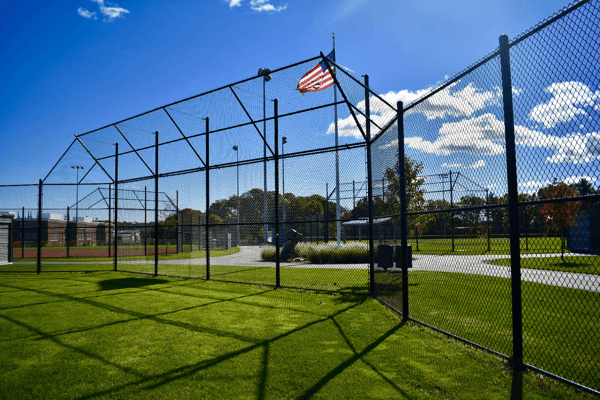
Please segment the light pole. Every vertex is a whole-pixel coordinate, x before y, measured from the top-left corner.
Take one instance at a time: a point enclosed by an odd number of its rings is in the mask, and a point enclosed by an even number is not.
[[[258,76],[263,76],[263,133],[264,137],[263,144],[263,154],[264,176],[264,211],[263,215],[264,225],[264,244],[267,245],[268,232],[267,213],[267,174],[266,151],[266,87],[266,83],[272,79],[270,75],[271,70],[267,68],[260,68],[258,72]]]
[[[84,167],[82,166],[77,165],[75,166],[71,166],[72,169],[76,169],[76,216],[75,220],[76,220],[75,228],[76,234],[75,233],[76,243],[76,247],[78,244],[78,190],[79,182],[78,175],[79,169],[84,169]]]
[[[233,149],[236,153],[236,159],[237,163],[236,167],[237,179],[237,245],[239,248],[240,244],[240,210],[239,189],[239,155],[238,146],[234,144]]]
[[[284,230],[286,230],[287,226],[286,214],[285,201],[285,167],[284,158],[282,158],[282,177],[283,203],[283,212]],[[284,146],[287,142],[287,137],[282,137],[282,156],[286,155],[285,154],[284,150]]]

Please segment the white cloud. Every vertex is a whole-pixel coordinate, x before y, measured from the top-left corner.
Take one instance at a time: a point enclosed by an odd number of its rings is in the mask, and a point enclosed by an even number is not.
[[[402,101],[404,104],[408,104],[427,92],[429,89],[413,92],[405,90],[397,92],[391,91],[381,96],[385,101],[381,101],[378,97],[370,96],[370,104],[371,120],[379,126],[383,127],[396,116],[396,111],[388,106],[385,102],[395,107],[398,101]],[[347,118],[338,120],[338,133],[340,137],[352,137],[364,140],[362,135],[359,129],[356,125],[354,118],[350,114]],[[364,113],[366,110],[366,102],[363,100],[358,103],[356,107]],[[364,127],[366,118],[355,111],[360,125]],[[327,133],[330,134],[335,132],[335,124],[333,121],[328,128]],[[385,148],[397,146],[397,140],[379,148]]]
[[[470,168],[475,169],[486,166],[485,165],[485,161],[484,160],[480,160],[475,163],[471,165],[470,164]]]
[[[228,3],[230,8],[232,8],[236,6],[241,6],[241,1],[243,0],[223,0]]]
[[[498,187],[498,185],[496,184],[491,184],[486,187],[488,189],[492,189]]]
[[[450,92],[459,82],[455,82],[408,111],[405,115],[421,113],[429,120],[445,117],[449,115],[460,117],[473,115],[476,111],[481,110],[497,98],[498,94],[491,91],[483,91],[475,87],[473,83],[469,83],[466,87],[458,91]],[[432,87],[414,92],[407,90],[403,90],[396,92],[391,91],[381,96],[386,102],[381,101],[378,97],[370,96],[370,103],[371,120],[382,128],[397,114],[385,102],[396,108],[397,101],[402,101],[406,106],[432,90]],[[354,119],[351,115],[346,118],[338,120],[338,131],[340,136],[351,136],[362,140],[361,132],[356,126]],[[361,100],[356,106],[362,113],[366,111],[365,101]],[[366,118],[358,114],[357,118],[360,124],[364,126]],[[334,123],[330,123],[327,133],[334,133]]]
[[[443,163],[442,166],[444,167],[451,168],[462,167],[462,164],[459,163],[455,164],[451,164]]]
[[[77,11],[78,15],[88,19],[92,19],[97,20],[96,13],[97,12],[91,12],[87,10],[80,7],[79,7]]]
[[[593,107],[596,111],[600,104],[600,92],[593,92],[589,87],[582,83],[572,81],[570,82],[554,83],[546,88],[545,91],[552,94],[553,98],[546,103],[540,104],[533,108],[529,116],[533,120],[542,124],[547,128],[553,128],[559,123],[570,121],[579,115],[588,115],[584,108],[587,107]]]
[[[568,178],[567,178],[562,181],[563,182],[570,185],[571,184],[578,183],[583,179],[584,179],[591,183],[596,182],[597,179],[592,177],[586,176],[572,176]]]
[[[457,116],[470,116],[477,111],[486,107],[488,101],[493,100],[497,95],[490,91],[483,91],[475,87],[472,82],[462,89],[458,91],[451,92],[451,89],[455,87],[459,82],[455,82],[446,88],[425,100],[421,103],[413,110],[424,114],[428,120],[439,118],[444,118],[448,115]]]
[[[259,12],[265,11],[270,12],[279,12],[284,10],[287,8],[287,4],[286,4],[282,6],[278,6],[276,7],[269,3],[270,0],[251,0],[250,5],[252,10]],[[235,1],[237,0],[233,0],[231,1]]]
[[[412,137],[405,140],[409,147],[437,155],[449,155],[456,152],[481,155],[497,155],[505,152],[504,123],[496,118],[492,113],[487,113],[477,117],[460,121],[444,123],[440,129],[438,139],[432,142],[424,140],[420,137]],[[533,147],[554,147],[560,142],[559,138],[521,126],[515,126],[515,141],[517,145]]]
[[[586,163],[596,159],[600,159],[600,133],[595,132],[586,134],[574,133],[564,137],[556,137],[554,140],[557,152],[552,157],[548,157],[547,161],[552,163],[567,162],[571,162],[576,164],[581,163]]]
[[[111,21],[117,18],[121,17],[125,14],[130,13],[130,11],[126,9],[120,7],[116,4],[107,3],[105,4],[104,0],[91,0],[99,5],[100,11],[105,18],[103,19],[106,21]]]

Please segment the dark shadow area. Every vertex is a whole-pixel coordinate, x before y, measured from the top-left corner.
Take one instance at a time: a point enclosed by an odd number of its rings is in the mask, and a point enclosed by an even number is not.
[[[164,279],[152,278],[119,278],[117,279],[111,279],[100,281],[98,284],[101,290],[111,290],[127,288],[135,288],[144,286],[169,283],[170,282]]]

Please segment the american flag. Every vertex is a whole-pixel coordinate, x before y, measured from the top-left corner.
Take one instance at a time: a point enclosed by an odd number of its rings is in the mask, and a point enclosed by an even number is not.
[[[323,61],[310,70],[300,79],[296,90],[299,90],[303,94],[307,92],[313,92],[326,89],[333,85],[334,81],[326,65],[325,61]],[[331,50],[333,51],[326,57],[332,61],[335,61],[335,50]]]

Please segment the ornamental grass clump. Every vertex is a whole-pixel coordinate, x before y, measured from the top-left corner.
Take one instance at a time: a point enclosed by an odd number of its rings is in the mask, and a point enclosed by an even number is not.
[[[368,243],[352,242],[338,246],[335,242],[330,242],[324,244],[300,243],[296,246],[291,258],[299,257],[304,259],[313,264],[345,264],[369,262],[369,258]],[[275,246],[264,246],[261,252],[261,256],[264,261],[275,261]]]

